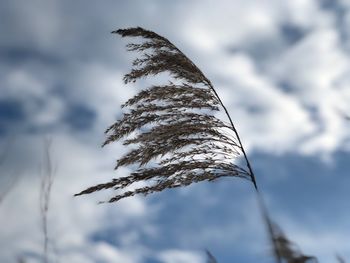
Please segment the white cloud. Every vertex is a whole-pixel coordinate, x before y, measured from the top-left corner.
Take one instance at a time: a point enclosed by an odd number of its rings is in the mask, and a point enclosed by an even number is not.
[[[288,19],[295,24],[307,28],[321,27],[330,23],[331,21],[331,16],[322,11],[319,5],[319,2],[315,0],[297,0],[295,1],[287,1],[285,6],[284,6],[286,14],[288,15]]]
[[[346,91],[333,88],[348,70],[348,55],[341,50],[332,15],[322,10],[316,1],[289,1],[284,5],[275,1],[234,3],[220,5],[193,1],[188,9],[191,13],[185,13],[183,39],[189,46],[185,46],[186,52],[206,74],[212,81],[226,104],[237,125],[247,147],[277,153],[292,151],[307,154],[314,154],[320,151],[327,155],[344,146],[344,142],[347,138],[346,131],[346,122],[339,117],[336,107],[348,110]],[[275,57],[261,70],[260,63],[245,53],[228,54],[225,49],[228,45],[245,46],[261,36],[270,37],[271,41],[278,41],[280,25],[293,22],[308,34],[294,46],[282,46],[281,56]],[[281,80],[288,81],[297,89],[288,94],[279,87]],[[258,111],[253,115],[248,109],[253,107]],[[314,118],[314,108],[316,108],[318,118]],[[211,13],[204,12],[210,7]],[[258,41],[255,48],[259,48]]]
[[[151,233],[152,225],[147,214],[152,211],[156,212],[141,198],[132,198],[120,203],[118,207],[111,205],[97,205],[97,201],[104,200],[98,195],[87,198],[73,198],[73,194],[83,189],[84,185],[90,185],[94,183],[104,181],[113,176],[111,168],[105,165],[104,156],[92,147],[69,137],[60,135],[55,137],[53,147],[53,159],[59,168],[53,185],[51,205],[49,212],[49,235],[55,243],[64,260],[77,263],[86,262],[84,254],[90,254],[91,257],[109,262],[130,262],[137,263],[144,252],[140,249],[140,254],[123,251],[139,245],[139,239],[131,239],[127,242],[123,242],[123,249],[105,244],[95,244],[91,239],[90,235],[106,227],[118,227],[121,232],[126,226],[125,222],[132,220],[140,220],[144,223],[137,228],[139,232],[144,228],[146,233]],[[1,262],[9,262],[18,255],[26,252],[35,253],[41,256],[42,250],[42,236],[39,210],[38,205],[39,198],[38,194],[40,181],[38,171],[41,149],[40,139],[32,137],[31,151],[37,154],[32,160],[33,164],[30,168],[24,163],[21,180],[0,206],[1,211],[0,224],[7,226],[1,230]],[[27,139],[19,145],[17,140],[16,147],[23,147],[30,150]],[[16,148],[13,152],[18,152],[21,148]]]
[[[224,44],[231,43],[242,42],[252,34],[259,34],[259,32],[263,32],[267,34],[275,31],[275,27],[276,17],[278,20],[278,12],[275,12],[276,6],[274,5],[275,1],[266,2],[246,1],[242,1],[234,2],[225,0],[218,4],[211,1],[194,1],[189,4],[188,10],[184,18],[181,23],[185,24],[184,30],[185,34],[184,36],[185,40],[190,41],[196,46],[206,45],[208,43],[201,43],[202,38],[197,38],[196,32],[201,32],[201,35],[205,35],[207,39],[214,41],[215,45],[212,45],[212,49],[216,49]]]
[[[171,249],[172,250],[167,250],[160,252],[158,257],[161,262],[164,263],[186,263],[191,262],[196,263],[200,263],[204,262],[204,260],[203,255],[198,253],[199,252],[187,251],[183,250]]]
[[[96,250],[97,254],[96,259],[108,263],[118,262],[129,263],[134,263],[141,262],[140,257],[136,251],[136,248],[131,254],[130,252],[132,251],[124,251],[117,249],[114,247],[105,243],[97,243],[99,244],[94,244],[94,245],[93,249]]]
[[[348,106],[348,91],[339,88],[339,83],[342,83],[343,77],[349,70],[348,55],[341,49],[337,32],[333,28],[314,31],[305,39],[292,49],[286,51],[286,53],[274,67],[275,72],[273,76],[288,82],[295,88],[291,91],[293,98],[304,107],[304,112],[314,114],[313,124],[318,127],[314,134],[305,140],[301,148],[302,152],[307,153],[315,153],[320,151],[326,154],[341,148],[347,138],[347,122],[339,116],[339,110],[346,112],[350,110]]]
[[[330,14],[322,10],[316,1],[289,1],[284,4],[272,0],[262,2],[248,1],[235,3],[228,1],[217,4],[199,1],[189,2],[186,8],[179,6],[173,9],[182,17],[177,22],[184,25],[182,32],[174,29],[175,17],[169,16],[170,22],[161,28],[164,33],[191,57],[213,82],[229,108],[248,148],[281,153],[288,151],[296,151],[309,154],[322,150],[326,155],[341,147],[347,139],[345,122],[339,118],[336,108],[348,112],[348,97],[346,89],[337,88],[340,82],[345,87],[344,78],[349,68],[348,55],[340,48],[339,37]],[[120,112],[120,104],[135,93],[136,89],[133,85],[125,86],[122,82],[122,75],[128,71],[130,63],[125,62],[132,59],[123,50],[124,41],[111,39],[107,47],[110,52],[111,60],[99,60],[81,61],[71,55],[64,68],[52,68],[57,74],[47,79],[48,72],[41,73],[42,68],[11,71],[8,78],[9,87],[6,92],[18,90],[18,94],[31,94],[38,98],[45,99],[45,107],[37,108],[37,105],[26,105],[33,125],[49,125],[59,121],[68,102],[83,102],[97,112],[97,117],[94,127],[101,131],[113,122],[116,114]],[[282,42],[278,42],[280,57],[276,57],[261,69],[259,63],[247,53],[228,54],[226,48],[231,45],[243,47],[254,41],[259,49],[259,37],[279,41],[280,26],[286,23],[293,23],[310,32],[294,46],[283,46]],[[49,92],[54,87],[57,82],[66,86],[66,96],[59,98]],[[279,81],[289,81],[295,89],[291,95],[280,90]],[[66,21],[55,22],[55,18],[49,32],[60,35]],[[77,35],[70,41],[81,41],[84,29],[80,23],[73,23],[71,27],[77,29]],[[60,11],[65,5],[59,3],[60,9],[53,6],[47,7],[54,17],[61,16]],[[167,6],[150,5],[149,9],[150,13],[158,12]],[[246,110],[252,107],[262,110],[253,114]],[[121,55],[125,64],[119,65],[118,59]],[[95,43],[98,50],[103,49],[100,42]],[[313,110],[317,110],[317,119],[313,119]],[[84,48],[70,47],[78,52]],[[132,8],[126,4],[123,8]],[[70,16],[69,21],[76,21]],[[39,30],[32,27],[31,31]],[[52,42],[51,47],[57,47]],[[98,12],[104,11],[99,8]]]
[[[266,76],[258,72],[252,60],[244,54],[239,54],[227,59],[223,60],[226,67],[221,73],[227,80],[224,91],[222,96],[239,128],[240,133],[244,136],[247,145],[256,149],[275,152],[281,152],[298,149],[298,142],[304,137],[309,135],[315,129],[314,125],[310,121],[308,114],[303,110],[302,105],[291,96],[283,92]],[[230,82],[233,82],[232,87],[228,86]]]

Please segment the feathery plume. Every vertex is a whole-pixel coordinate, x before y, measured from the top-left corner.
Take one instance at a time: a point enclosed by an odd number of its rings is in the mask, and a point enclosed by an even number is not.
[[[336,255],[336,258],[339,263],[346,263],[345,259],[340,256],[341,255]]]
[[[124,37],[137,37],[143,40],[139,43],[131,43],[126,46],[128,50],[142,53],[141,57],[134,59],[132,71],[124,76],[124,83],[134,82],[141,78],[166,72],[170,74],[172,81],[165,85],[156,85],[143,90],[121,106],[129,110],[121,118],[106,130],[107,137],[102,146],[123,139],[123,145],[133,145],[132,149],[118,160],[115,169],[122,166],[135,165],[139,167],[128,176],[114,179],[109,182],[100,184],[90,187],[76,195],[88,194],[105,189],[113,189],[122,191],[107,202],[114,202],[124,198],[138,194],[148,194],[161,191],[165,189],[186,186],[196,182],[209,181],[228,176],[238,177],[251,180],[257,190],[254,176],[237,132],[227,111],[211,83],[194,63],[167,39],[153,32],[139,27],[112,31]],[[234,159],[243,154],[246,161],[248,169],[240,167],[234,163]],[[229,124],[215,117],[214,113],[223,109],[229,120]],[[127,191],[125,189],[136,182],[143,182],[146,186]]]
[[[215,257],[213,256],[209,250],[206,250],[207,258],[207,263],[217,263],[217,261]]]
[[[281,262],[292,263],[318,263],[317,259],[313,256],[309,256],[302,254],[295,244],[290,241],[277,224],[273,224],[273,244],[275,244],[274,250],[275,256],[281,260],[284,260]]]

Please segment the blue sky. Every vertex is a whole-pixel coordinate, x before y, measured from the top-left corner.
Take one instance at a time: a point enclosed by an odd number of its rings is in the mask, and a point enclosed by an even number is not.
[[[138,196],[109,205],[97,205],[98,201],[111,197],[114,193],[108,192],[76,198],[71,195],[93,184],[129,174],[129,168],[113,171],[115,161],[126,149],[117,144],[101,149],[105,129],[121,115],[120,105],[139,90],[152,84],[151,78],[135,84],[124,85],[121,78],[130,69],[133,56],[125,51],[126,41],[109,33],[118,28],[141,26],[165,36],[189,56],[213,83],[228,109],[241,136],[271,214],[287,234],[307,254],[316,255],[321,262],[335,262],[336,252],[350,261],[350,212],[348,203],[350,198],[350,122],[342,115],[350,113],[350,2],[346,0],[322,1],[311,0],[265,1],[241,0],[199,1],[115,1],[1,0],[0,5],[0,143],[7,156],[0,166],[0,192],[5,192],[13,179],[18,177],[16,184],[0,204],[0,261],[6,263],[15,262],[16,257],[24,257],[29,262],[39,262],[42,251],[39,205],[40,168],[44,137],[53,139],[52,155],[57,168],[52,194],[52,202],[49,214],[49,231],[56,248],[51,254],[61,262],[80,263],[100,262],[145,263],[205,263],[205,249],[209,249],[220,262],[273,262],[252,185],[245,181],[229,177],[212,183],[200,183],[186,188],[167,191],[147,197]]]

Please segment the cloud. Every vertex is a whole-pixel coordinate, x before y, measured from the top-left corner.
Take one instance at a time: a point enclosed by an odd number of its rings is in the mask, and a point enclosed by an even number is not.
[[[182,250],[168,250],[161,252],[158,257],[161,261],[161,262],[168,263],[185,263],[189,262],[200,263],[204,261],[203,256],[197,252],[186,251]]]
[[[149,228],[150,223],[148,219],[147,213],[152,210],[152,206],[147,205],[142,198],[132,198],[119,205],[117,210],[113,212],[112,206],[98,206],[96,202],[102,199],[98,195],[94,198],[73,198],[73,194],[80,190],[83,186],[83,182],[89,185],[100,180],[95,174],[112,176],[103,159],[92,147],[83,144],[64,136],[55,136],[52,157],[54,164],[59,166],[53,186],[51,204],[49,212],[49,235],[57,247],[58,251],[58,256],[65,260],[73,260],[69,262],[84,262],[84,254],[89,255],[96,260],[103,260],[107,262],[123,261],[129,258],[129,262],[141,262],[136,258],[142,256],[143,252],[138,257],[135,252],[132,256],[129,251],[130,247],[134,247],[138,244],[138,240],[127,243],[121,248],[105,244],[96,243],[89,238],[95,232],[111,225],[118,226],[119,231],[124,231],[127,226],[125,222],[142,219],[143,225],[137,229]],[[2,231],[1,258],[3,262],[11,262],[18,254],[29,255],[33,260],[42,254],[42,237],[38,199],[38,194],[40,182],[38,168],[41,153],[40,146],[40,139],[33,139],[32,145],[20,144],[27,149],[32,146],[31,151],[40,155],[33,159],[34,164],[30,169],[26,163],[21,162],[23,176],[17,185],[4,201],[1,206],[1,214],[0,223],[7,226]],[[116,257],[112,261],[111,254]],[[15,148],[14,152],[20,150]]]
[[[328,152],[332,152],[342,147],[344,141],[348,139],[347,125],[346,121],[339,116],[339,108],[346,112],[350,110],[347,103],[349,95],[349,92],[339,88],[343,80],[349,69],[348,56],[341,48],[339,44],[339,37],[337,33],[334,29],[321,29],[312,33],[296,46],[287,52],[276,65],[275,69],[277,78],[292,85],[293,89],[289,91],[299,102],[312,118],[312,122],[317,126],[316,132],[303,143],[302,151],[306,153],[314,153],[319,151]]]
[[[109,10],[98,5],[80,12],[81,1],[69,7],[65,1],[41,5],[39,0],[31,6],[40,6],[39,11],[30,7],[22,17],[23,7],[15,9],[10,3],[4,4],[14,15],[21,17],[14,25],[16,34],[7,41],[2,42],[2,52],[8,61],[23,60],[32,61],[18,70],[8,69],[6,93],[16,89],[34,97],[24,103],[30,118],[30,130],[43,126],[50,127],[61,121],[74,128],[69,120],[77,106],[89,113],[91,123],[86,130],[107,126],[119,111],[118,106],[136,91],[131,85],[120,90],[122,75],[128,71],[130,58],[123,49],[124,42],[108,35],[106,26],[112,26],[118,21],[124,25],[136,23],[153,28],[150,17],[156,13],[169,22],[157,28],[157,32],[165,35],[185,51],[212,80],[222,97],[233,98],[225,104],[230,104],[230,113],[239,112],[234,118],[245,136],[244,142],[253,149],[281,152],[296,151],[307,154],[313,154],[321,150],[327,155],[342,147],[347,139],[345,132],[346,124],[337,115],[336,107],[348,112],[347,104],[348,92],[337,87],[343,84],[348,67],[347,54],[342,49],[333,13],[326,10],[315,1],[291,1],[281,4],[271,1],[260,3],[252,1],[232,3],[228,1],[216,4],[192,1],[185,7],[179,4],[161,4],[151,3],[146,7],[141,3],[128,5],[111,3]],[[34,42],[23,44],[28,32],[32,33]],[[164,15],[170,8],[183,18],[179,19],[173,15]],[[45,101],[40,105],[27,105],[35,99]],[[179,32],[174,25],[179,24],[186,25]],[[141,7],[145,7],[145,14],[137,16]],[[14,19],[6,15],[4,19],[9,23]],[[233,48],[235,53],[228,54],[227,47]],[[286,94],[284,88],[294,91]],[[114,20],[115,12],[121,16]],[[128,12],[136,19],[124,15]],[[27,32],[20,26],[25,23]],[[323,100],[326,95],[332,102]],[[104,13],[104,19],[98,19]],[[284,120],[289,120],[288,126]]]

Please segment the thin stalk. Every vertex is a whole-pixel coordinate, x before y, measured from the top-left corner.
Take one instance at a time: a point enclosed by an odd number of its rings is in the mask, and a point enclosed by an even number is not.
[[[274,238],[272,222],[271,221],[265,204],[263,200],[262,196],[259,191],[254,173],[252,167],[248,158],[237,130],[234,125],[231,117],[228,111],[218,94],[209,80],[207,80],[210,87],[216,96],[225,112],[229,120],[233,130],[237,138],[239,145],[244,157],[248,170],[250,176],[253,184],[256,191],[258,203],[265,223],[272,243],[276,258],[277,263],[281,263],[282,261],[280,253],[279,253],[275,238]]]
[[[257,196],[259,207],[261,211],[263,218],[264,221],[267,228],[270,239],[271,242],[273,247],[275,258],[277,263],[282,263],[282,257],[278,248],[278,244],[277,244],[273,229],[273,224],[270,218],[264,201],[261,194],[257,191]]]
[[[225,112],[227,116],[238,141],[239,145],[240,148],[243,154],[252,182],[256,191],[259,192],[255,176],[251,165],[248,158],[245,150],[242,143],[239,135],[234,125],[230,115],[227,109],[223,103],[221,99],[211,83],[210,82],[208,79],[208,83],[210,87],[216,96]]]
[[[257,185],[256,178],[249,160],[237,130],[227,109],[211,82],[205,76],[197,66],[189,59],[188,59],[190,63],[200,71],[204,77],[206,81],[206,85],[212,90],[219,102],[229,120],[233,131],[237,139],[239,144],[238,146],[241,150],[246,163],[247,168],[253,184],[256,191],[258,203],[260,209],[266,226],[272,243],[277,263],[281,263],[282,259],[275,240],[273,230],[273,226],[268,213],[266,206],[260,193]],[[182,53],[186,59],[187,57],[182,51],[176,48],[178,52]]]
[[[275,254],[277,263],[281,263],[282,261],[280,253],[279,253],[275,238],[274,237],[273,230],[273,226],[271,221],[265,204],[261,194],[260,193],[257,185],[256,178],[249,160],[246,153],[239,135],[234,125],[231,117],[228,111],[218,94],[209,80],[207,80],[210,87],[216,96],[225,112],[229,120],[233,130],[237,138],[239,145],[244,157],[248,170],[250,176],[253,184],[256,191],[258,203],[260,209],[271,240]]]

